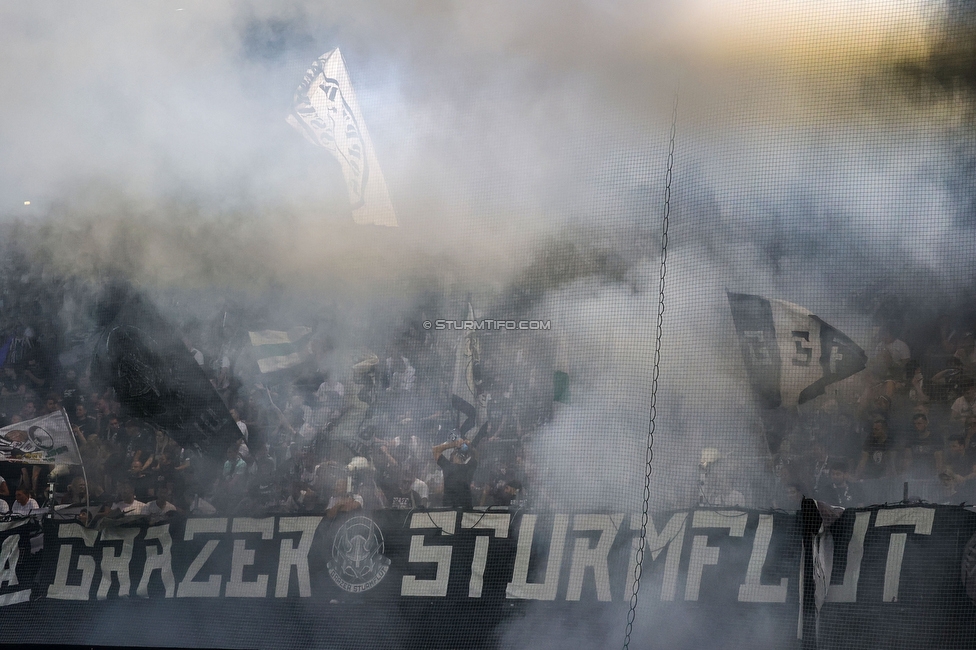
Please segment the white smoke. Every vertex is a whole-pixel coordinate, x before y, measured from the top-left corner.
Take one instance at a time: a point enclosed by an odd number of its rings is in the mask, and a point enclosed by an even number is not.
[[[698,461],[705,446],[722,452],[727,481],[755,505],[767,505],[770,471],[732,333],[725,288],[801,303],[867,347],[874,322],[857,297],[876,286],[921,305],[951,299],[973,280],[973,199],[969,176],[976,151],[966,93],[914,86],[898,66],[923,65],[936,47],[944,12],[940,3],[686,3],[519,2],[446,4],[390,1],[363,6],[335,2],[199,3],[162,0],[147,3],[11,4],[0,7],[0,216],[23,224],[25,246],[54,271],[87,278],[118,272],[201,313],[227,293],[292,314],[311,301],[346,316],[336,327],[337,344],[364,346],[363,322],[382,337],[427,294],[474,291],[496,311],[514,310],[508,290],[523,283],[540,255],[569,241],[568,268],[544,267],[534,295],[534,315],[551,320],[568,350],[573,402],[537,435],[530,451],[556,504],[569,509],[639,509],[657,309],[658,253],[674,69],[682,69],[651,508],[685,507],[697,503]],[[284,124],[294,88],[312,59],[338,45],[344,53],[403,228],[386,233],[350,226],[338,167]],[[620,618],[596,617],[584,638],[596,646],[612,642]],[[619,273],[589,261],[617,256]]]

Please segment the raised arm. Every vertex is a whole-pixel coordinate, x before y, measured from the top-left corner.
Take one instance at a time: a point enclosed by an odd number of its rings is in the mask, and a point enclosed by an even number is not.
[[[460,438],[455,440],[446,442],[435,446],[432,449],[435,462],[439,460],[444,451],[448,449],[460,447],[465,442],[467,442]]]

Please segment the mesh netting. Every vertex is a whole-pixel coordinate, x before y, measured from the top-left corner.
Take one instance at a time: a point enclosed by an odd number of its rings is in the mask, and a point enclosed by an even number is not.
[[[547,6],[341,8],[312,6],[186,8],[164,5],[107,12],[0,9],[0,65],[13,91],[0,105],[0,214],[0,642],[213,647],[565,648],[967,648],[976,641],[976,361],[974,261],[973,11],[960,3],[743,3],[728,7]]]

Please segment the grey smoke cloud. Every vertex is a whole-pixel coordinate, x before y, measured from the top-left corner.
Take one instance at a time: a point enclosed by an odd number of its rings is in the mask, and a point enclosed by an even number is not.
[[[732,332],[724,289],[768,295],[804,305],[867,347],[875,321],[862,296],[880,285],[921,310],[939,310],[972,284],[973,195],[967,173],[976,158],[968,95],[951,91],[967,69],[957,40],[940,40],[946,17],[931,3],[868,4],[842,10],[834,1],[810,11],[766,3],[551,3],[239,3],[158,2],[3,6],[0,15],[0,216],[54,227],[27,231],[25,241],[59,271],[92,276],[115,270],[151,287],[203,293],[201,312],[212,294],[235,290],[260,303],[277,289],[355,307],[339,336],[358,346],[355,323],[387,306],[391,323],[412,309],[423,290],[475,290],[486,309],[510,310],[511,287],[529,287],[532,315],[551,318],[570,348],[575,402],[538,436],[533,452],[558,503],[577,510],[639,507],[658,269],[657,251],[673,68],[683,68],[659,423],[651,508],[685,507],[696,502],[699,451],[714,445],[746,480],[733,487],[766,506],[768,467]],[[284,123],[294,89],[312,59],[334,46],[342,47],[403,228],[383,233],[350,225],[337,166]],[[608,616],[593,626],[594,645],[610,639],[618,619]],[[945,80],[913,91],[917,76]],[[537,263],[555,250],[564,263]]]
[[[137,6],[106,2],[82,8],[64,3],[53,8],[5,7],[3,58],[5,86],[2,172],[4,213],[14,216],[23,200],[32,200],[32,211],[100,186],[149,205],[172,201],[199,204],[209,213],[264,207],[304,210],[326,218],[342,212],[331,162],[300,139],[282,121],[304,68],[321,52],[336,46],[344,48],[375,141],[399,206],[420,225],[442,216],[444,224],[463,219],[475,206],[458,209],[475,188],[485,194],[473,201],[479,212],[540,209],[539,189],[562,171],[564,184],[570,182],[553,149],[582,126],[581,103],[597,100],[583,78],[563,79],[566,63],[556,66],[539,55],[538,46],[507,52],[506,45],[525,36],[511,24],[543,21],[543,7],[479,9],[390,3],[369,9],[310,3],[253,4],[156,2]],[[551,26],[545,32],[565,47],[567,34]]]
[[[339,298],[369,314],[380,304],[406,311],[422,290],[475,291],[482,305],[504,312],[513,287],[528,288],[538,317],[550,315],[571,339],[584,402],[553,426],[550,477],[558,485],[575,456],[592,459],[595,474],[622,457],[630,464],[620,474],[640,478],[639,451],[646,425],[663,174],[673,68],[684,70],[680,104],[659,445],[663,503],[687,502],[700,447],[722,443],[761,474],[754,419],[731,334],[723,289],[761,293],[802,303],[867,346],[874,323],[856,297],[877,284],[917,303],[952,296],[969,282],[971,192],[956,171],[974,158],[964,108],[947,100],[920,102],[897,73],[906,62],[930,62],[948,16],[923,2],[805,12],[782,6],[755,21],[759,5],[606,6],[578,1],[554,10],[546,3],[463,4],[385,3],[367,7],[297,3],[154,3],[3,7],[0,70],[8,89],[0,106],[0,211],[10,219],[44,219],[53,227],[29,232],[26,240],[56,269],[89,277],[115,271],[150,286],[242,292],[259,301],[279,287],[326,301]],[[294,88],[311,59],[335,45],[343,49],[404,228],[383,233],[350,225],[337,166],[283,123]],[[628,484],[591,499],[560,485],[582,503],[616,503],[637,492]]]

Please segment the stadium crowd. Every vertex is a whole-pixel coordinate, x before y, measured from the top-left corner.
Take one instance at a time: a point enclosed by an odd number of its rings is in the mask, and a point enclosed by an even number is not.
[[[24,258],[8,251],[0,266],[0,427],[65,409],[85,467],[0,462],[0,514],[24,514],[44,507],[74,507],[88,524],[135,513],[157,519],[178,514],[338,513],[355,509],[493,506],[549,508],[558,496],[547,494],[543,463],[532,457],[530,440],[552,418],[554,405],[553,343],[542,336],[485,336],[479,344],[481,360],[469,357],[467,381],[475,383],[477,426],[462,434],[458,430],[465,417],[452,403],[452,384],[457,382],[459,332],[427,332],[420,311],[374,340],[371,349],[337,350],[326,324],[309,328],[296,347],[301,363],[263,373],[248,338],[248,331],[292,327],[294,322],[270,322],[224,304],[207,323],[167,313],[191,357],[226,404],[242,435],[219,464],[207,463],[150,422],[128,416],[112,391],[90,375],[83,305],[92,302],[95,289],[79,281],[38,274]],[[976,336],[973,316],[949,311],[938,316],[886,320],[869,351],[867,367],[802,408],[765,411],[763,422],[771,469],[777,483],[770,496],[743,497],[733,480],[727,497],[702,499],[707,504],[794,507],[802,494],[844,507],[899,500],[907,482],[907,497],[942,503],[976,502]]]
[[[833,388],[807,408],[775,414],[763,421],[775,469],[787,496],[782,501],[791,507],[802,494],[836,505],[855,506],[909,498],[942,503],[972,503],[976,498],[976,340],[967,318],[945,315],[901,333],[892,325],[879,327],[865,370]],[[905,333],[911,334],[912,346],[900,337]]]
[[[181,333],[187,350],[225,402],[242,435],[228,450],[221,466],[205,462],[151,422],[127,416],[114,393],[91,376],[85,355],[73,355],[50,306],[64,300],[63,292],[31,277],[22,284],[32,288],[34,297],[21,316],[3,323],[0,425],[6,426],[65,408],[85,466],[0,463],[0,514],[43,508],[72,508],[89,524],[126,515],[144,515],[154,519],[181,514],[219,514],[323,513],[331,517],[353,509],[495,506],[519,508],[527,505],[534,467],[524,452],[528,440],[552,414],[552,384],[540,381],[541,371],[525,371],[529,354],[517,346],[497,353],[512,356],[515,373],[490,377],[474,359],[479,420],[488,422],[481,437],[466,441],[457,431],[464,417],[451,407],[450,390],[459,335],[436,337],[409,323],[382,357],[363,349],[343,377],[329,374],[335,351],[325,336],[308,335],[298,345],[302,362],[285,370],[261,373],[246,342],[207,335],[207,328],[187,327]],[[16,296],[26,287],[1,277]],[[531,491],[535,503],[545,505],[542,488]]]

